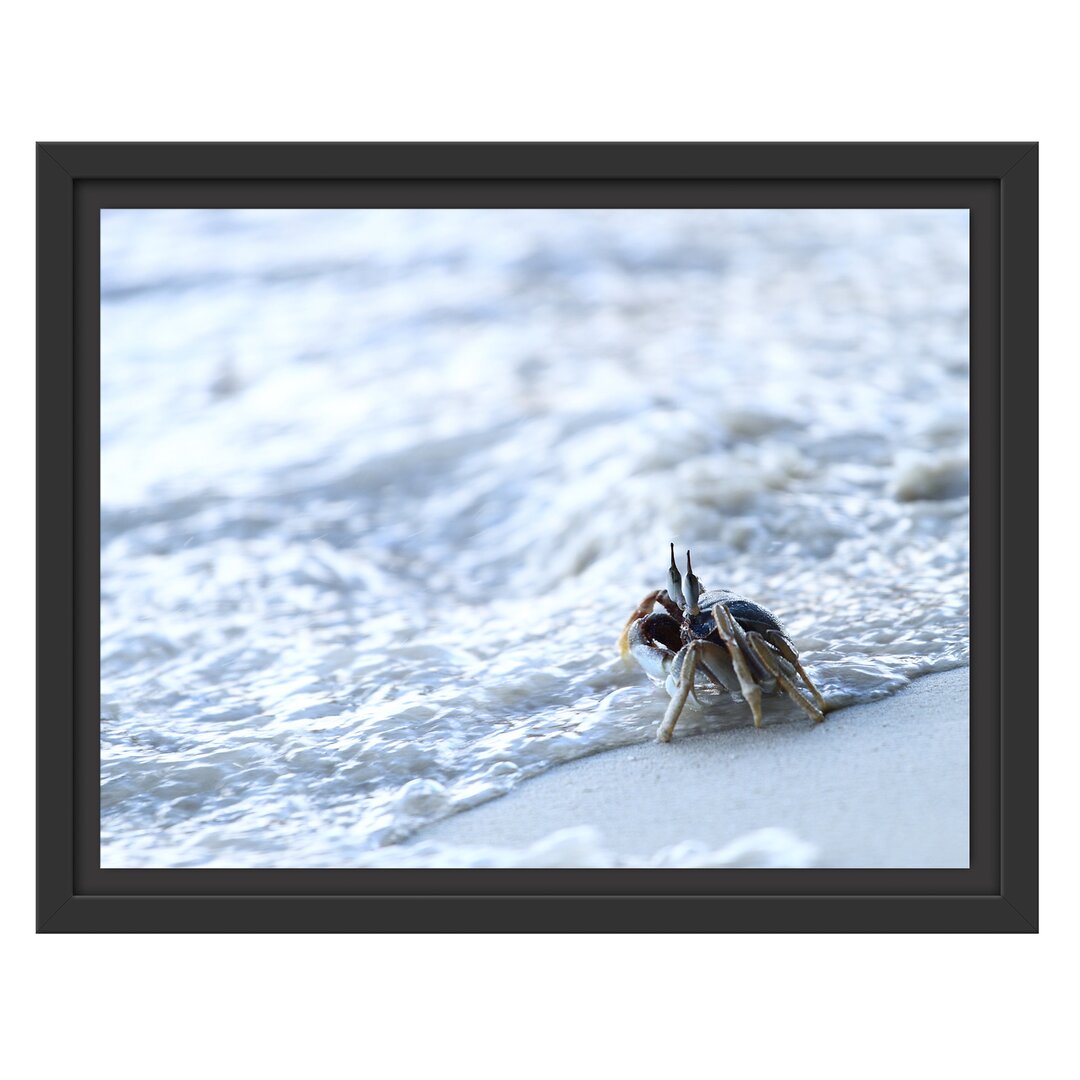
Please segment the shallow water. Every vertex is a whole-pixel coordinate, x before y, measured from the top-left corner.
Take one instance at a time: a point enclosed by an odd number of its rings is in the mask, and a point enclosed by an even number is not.
[[[489,798],[558,762],[652,737],[667,696],[614,653],[623,620],[646,592],[666,584],[667,542],[691,548],[704,586],[733,588],[772,609],[786,622],[814,679],[835,705],[889,693],[916,675],[968,662],[967,349],[967,212],[957,211],[477,210],[205,211],[106,211],[102,221],[102,854],[103,866],[330,866],[380,863],[422,824]],[[686,713],[676,736],[750,721],[745,705],[725,699]],[[768,723],[807,722],[795,707],[772,700]]]

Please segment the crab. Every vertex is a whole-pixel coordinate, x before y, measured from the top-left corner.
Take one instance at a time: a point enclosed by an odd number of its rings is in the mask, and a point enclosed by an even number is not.
[[[769,610],[728,590],[703,591],[687,550],[685,581],[677,566],[672,542],[669,588],[650,592],[632,612],[618,640],[623,658],[632,656],[650,677],[663,682],[671,699],[656,736],[659,742],[669,742],[690,693],[698,700],[694,681],[699,671],[720,689],[742,696],[752,712],[755,727],[762,727],[761,695],[782,691],[817,723],[822,722],[828,705],[807,674],[794,645],[780,621]],[[810,697],[796,682],[801,679]],[[665,610],[654,611],[657,604]]]

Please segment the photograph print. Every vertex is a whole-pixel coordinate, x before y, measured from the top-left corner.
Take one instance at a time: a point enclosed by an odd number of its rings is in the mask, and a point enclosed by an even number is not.
[[[113,209],[101,211],[100,854],[102,868],[614,867],[963,868],[969,866],[969,217],[967,209]]]

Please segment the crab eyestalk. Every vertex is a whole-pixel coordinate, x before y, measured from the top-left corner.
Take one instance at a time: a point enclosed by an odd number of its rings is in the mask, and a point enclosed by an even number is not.
[[[698,599],[702,591],[699,579],[693,574],[689,551],[687,550],[687,577],[682,589],[687,614],[695,615],[699,613]]]
[[[668,591],[671,598],[676,604],[681,604],[683,596],[682,578],[676,564],[674,552],[674,546],[673,541],[670,545],[671,553],[671,560],[669,572],[669,577],[671,584]]]

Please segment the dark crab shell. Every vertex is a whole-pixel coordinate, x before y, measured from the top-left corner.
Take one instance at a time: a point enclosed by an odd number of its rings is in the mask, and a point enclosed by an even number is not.
[[[692,638],[710,638],[716,642],[720,640],[712,613],[713,606],[722,603],[745,631],[755,631],[763,635],[769,630],[774,630],[788,638],[787,632],[775,615],[767,609],[731,591],[722,589],[703,592],[697,603],[701,611],[696,615],[683,614]]]

